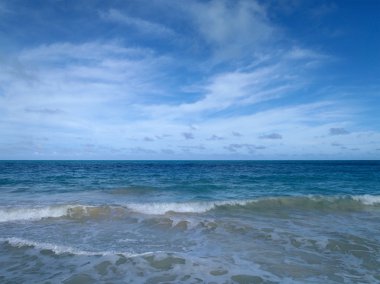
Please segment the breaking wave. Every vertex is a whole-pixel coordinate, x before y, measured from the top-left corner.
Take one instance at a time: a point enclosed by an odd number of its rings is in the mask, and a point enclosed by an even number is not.
[[[44,218],[53,217],[61,217],[66,215],[68,211],[73,206],[67,205],[56,205],[58,206],[35,207],[22,207],[0,208],[0,222],[4,222],[24,220],[38,220]]]
[[[101,206],[79,205],[50,205],[52,206],[38,207],[24,207],[2,208],[0,210],[0,222],[4,222],[30,220],[30,221],[39,220],[47,218],[54,218],[65,217],[76,218],[89,217],[116,216],[124,213],[126,209],[122,207],[106,206],[108,205]]]
[[[46,218],[57,218],[64,217],[77,219],[84,218],[122,217],[133,212],[141,214],[154,215],[161,215],[171,213],[188,213],[199,214],[215,210],[246,210],[264,212],[269,212],[273,210],[288,209],[309,210],[353,211],[359,210],[376,209],[380,209],[380,196],[368,195],[358,195],[356,196],[305,196],[283,197],[271,197],[243,200],[184,202],[142,203],[128,203],[120,205],[100,205],[96,206],[90,205],[54,205],[42,207],[12,207],[0,208],[0,222],[25,221],[40,220]]]
[[[264,211],[269,211],[275,209],[288,209],[293,208],[302,210],[363,210],[367,208],[380,207],[380,196],[366,195],[362,195],[358,196],[333,196],[329,197],[325,196],[307,196],[285,197],[272,197],[244,200],[217,201],[209,202],[157,203],[143,203],[125,204],[128,208],[136,212],[145,214],[160,215],[172,212],[177,213],[204,213],[213,210],[227,210],[242,209]]]
[[[229,201],[223,201],[201,202],[185,202],[153,203],[136,203],[126,204],[126,207],[136,212],[145,214],[160,215],[171,212],[178,213],[204,213],[211,210],[221,206],[243,206],[248,204],[252,202],[257,202],[254,200],[231,200]]]
[[[91,256],[95,256],[118,255],[122,255],[126,257],[132,257],[150,255],[156,252],[149,252],[137,254],[125,252],[105,251],[96,252],[94,251],[86,251],[78,249],[68,246],[53,244],[54,243],[39,242],[20,238],[12,237],[9,238],[0,238],[0,242],[8,244],[13,247],[21,248],[24,247],[32,247],[38,250],[47,250],[52,252],[57,255],[66,254],[76,255]]]

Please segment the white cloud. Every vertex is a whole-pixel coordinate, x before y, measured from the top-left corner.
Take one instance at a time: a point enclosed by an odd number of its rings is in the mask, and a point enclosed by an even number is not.
[[[295,47],[291,48],[287,54],[287,57],[290,59],[297,59],[301,60],[304,59],[313,60],[311,59],[318,60],[326,60],[331,59],[331,56],[329,56],[325,54],[320,53],[310,49],[302,48],[298,46],[293,46]]]
[[[137,17],[133,17],[125,14],[115,9],[111,9],[107,12],[101,12],[100,14],[101,18],[107,21],[123,24],[134,28],[143,33],[147,33],[151,35],[162,36],[174,36],[175,32],[171,29],[164,25],[143,19]]]
[[[111,56],[120,57],[134,57],[139,58],[154,54],[152,50],[145,48],[128,48],[124,47],[117,42],[94,42],[87,42],[79,44],[76,44],[68,42],[62,42],[50,44],[44,44],[37,47],[23,50],[18,57],[21,61],[29,61],[41,63],[47,63],[52,64],[61,62],[62,63],[68,62],[73,64],[73,61],[67,61],[70,60],[93,60],[98,61]]]
[[[333,101],[287,105],[280,107],[272,106],[265,110],[243,113],[238,112],[232,116],[213,116],[212,113],[230,108],[256,104],[264,101],[288,96],[290,90],[296,90],[305,79],[303,70],[298,67],[295,75],[292,61],[288,59],[275,64],[270,62],[250,69],[223,72],[212,76],[200,89],[204,94],[192,103],[168,104],[138,103],[140,99],[158,88],[161,82],[156,76],[169,60],[158,56],[148,50],[124,48],[117,44],[86,43],[81,45],[62,43],[23,51],[14,61],[10,60],[0,74],[0,80],[7,83],[3,88],[6,94],[0,98],[2,136],[9,137],[8,142],[0,145],[0,150],[6,153],[16,144],[19,153],[38,153],[39,157],[56,157],[68,155],[76,157],[162,158],[169,154],[175,157],[204,157],[242,158],[246,157],[277,158],[288,153],[302,155],[318,152],[327,157],[345,149],[331,147],[331,143],[343,143],[335,137],[325,136],[329,129],[344,129],[349,126],[349,113]],[[346,149],[366,149],[370,151],[371,147],[364,143],[365,138],[356,138],[345,144]],[[263,133],[281,133],[283,139],[260,139]],[[196,117],[196,127],[189,127],[193,122]],[[151,137],[162,137],[165,132],[165,140]],[[42,141],[41,136],[50,138]],[[81,136],[81,142],[76,141]],[[90,147],[82,145],[96,145]]]
[[[366,132],[357,135],[352,112],[342,100],[335,101],[336,92],[328,93],[329,88],[319,91],[323,96],[323,101],[309,84],[315,71],[307,67],[311,64],[323,62],[333,57],[291,40],[285,42],[283,33],[268,19],[266,9],[255,1],[212,1],[170,2],[172,18],[166,20],[171,26],[136,16],[127,11],[112,9],[100,13],[101,24],[109,27],[109,22],[119,24],[118,28],[136,32],[137,36],[133,37],[134,47],[127,44],[129,37],[121,37],[119,41],[58,42],[25,49],[16,54],[1,58],[0,81],[0,134],[7,139],[0,142],[0,154],[12,152],[25,156],[80,158],[218,158],[291,158],[292,153],[301,157],[311,157],[313,153],[325,158],[343,155],[347,151],[371,155],[379,147],[380,133],[373,133],[370,142]],[[180,41],[176,36],[175,41],[192,43],[200,49],[201,57],[192,53],[182,57],[170,50],[142,48],[138,38],[150,39],[154,35],[166,38],[175,35],[177,27],[183,28]],[[351,130],[348,135],[340,135],[347,129]],[[159,50],[170,55],[163,56]],[[177,23],[174,17],[181,18]]]
[[[219,1],[214,0],[205,2],[192,2],[187,8],[191,13],[192,18],[203,38],[207,42],[215,49],[215,56],[220,60],[249,56],[251,57],[262,48],[264,44],[278,36],[275,26],[271,24],[267,17],[265,9],[255,1],[229,1],[225,0]]]
[[[197,86],[197,89],[202,92],[201,98],[189,103],[184,103],[177,105],[166,105],[140,106],[150,116],[162,116],[176,118],[206,113],[216,113],[234,107],[239,107],[256,104],[266,101],[281,98],[287,96],[304,85],[308,81],[302,66],[298,66],[296,62],[285,60],[281,57],[277,57],[280,63],[274,63],[270,62],[259,66],[249,70],[241,70],[229,71],[214,75],[202,86]]]
[[[25,125],[34,125],[42,129],[46,127],[71,129],[68,131],[73,131],[81,129],[94,129],[92,121],[103,120],[107,121],[127,119],[132,116],[133,108],[128,106],[137,101],[142,96],[156,95],[161,91],[159,86],[163,75],[159,70],[168,64],[168,58],[156,56],[149,50],[124,48],[116,43],[104,44],[97,42],[91,42],[82,44],[65,43],[40,46],[36,48],[23,50],[20,54],[3,61],[3,67],[0,71],[0,79],[3,94],[0,99],[1,122],[29,130]],[[54,110],[55,115],[47,119],[43,116],[51,114]]]

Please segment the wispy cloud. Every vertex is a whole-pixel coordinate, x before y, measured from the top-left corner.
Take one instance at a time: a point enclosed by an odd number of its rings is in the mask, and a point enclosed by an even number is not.
[[[259,136],[260,139],[271,139],[273,140],[278,139],[282,139],[282,135],[281,135],[278,133],[269,133],[271,134],[267,134]]]
[[[176,152],[171,149],[161,149],[161,152],[164,154],[171,155],[176,154],[174,153]]]
[[[60,114],[64,113],[64,111],[60,109],[56,109],[42,108],[25,108],[25,112],[30,113],[36,113],[40,114],[53,115]]]
[[[134,154],[138,153],[145,154],[155,154],[156,152],[156,151],[151,149],[140,147],[133,147],[128,149],[127,150],[127,151]]]
[[[207,139],[208,140],[213,141],[224,140],[224,137],[222,137],[214,134]]]
[[[143,140],[147,142],[152,142],[156,139],[154,139],[150,137],[144,137],[144,139]]]
[[[192,133],[188,132],[183,132],[182,135],[186,140],[190,140],[194,139],[194,135]]]
[[[350,132],[343,128],[330,128],[329,130],[329,134],[334,136],[337,135],[346,135],[350,133]]]
[[[263,48],[264,43],[274,39],[276,35],[276,28],[270,22],[266,14],[266,10],[256,1],[217,1],[193,2],[189,5],[185,5],[192,14],[192,18],[203,39],[209,44],[214,52],[214,58],[218,61],[227,60],[233,58],[251,57],[256,52]]]
[[[242,134],[238,132],[234,131],[232,133],[233,136],[238,137],[242,137]]]
[[[253,153],[257,150],[262,150],[266,148],[265,146],[258,146],[251,144],[228,144],[230,145],[223,147],[227,150],[231,152],[237,152],[242,151],[240,150],[246,151],[249,153]]]
[[[331,2],[332,3],[323,3],[313,9],[312,12],[311,12],[314,17],[320,18],[333,13],[333,12],[337,11],[337,6],[335,3]]]
[[[296,74],[291,74],[293,69],[287,68],[287,64],[271,64],[256,68],[250,71],[234,71],[217,74],[210,78],[208,82],[201,88],[203,95],[200,99],[190,103],[184,103],[174,106],[165,105],[141,106],[148,113],[155,116],[168,116],[173,117],[177,116],[190,115],[193,113],[212,112],[218,112],[235,106],[240,107],[247,105],[253,105],[261,102],[279,98],[286,96],[292,91],[300,87],[304,82],[298,78]]]
[[[120,111],[123,105],[131,100],[135,100],[141,94],[158,94],[161,77],[156,71],[166,65],[167,59],[153,56],[149,50],[125,48],[117,44],[88,43],[80,44],[63,43],[61,44],[45,45],[28,50],[24,50],[13,60],[5,62],[3,71],[0,71],[0,82],[5,82],[2,89],[8,95],[0,97],[2,108],[7,108],[7,116],[3,116],[3,120],[8,117],[22,121],[26,121],[25,115],[29,113],[57,113],[63,109],[68,110],[61,115],[67,114],[66,123],[82,124],[83,120],[101,115],[113,116]],[[50,123],[54,121],[40,122],[43,124]],[[55,120],[59,125],[62,121]],[[30,73],[34,76],[25,76]],[[11,70],[18,70],[12,73]],[[24,114],[19,111],[23,110]]]
[[[295,46],[290,49],[286,55],[287,58],[298,60],[317,60],[324,61],[332,59],[332,56],[330,55],[323,54],[314,50],[313,50],[302,48],[298,46]]]
[[[68,33],[55,21],[28,29],[28,40],[17,42],[23,28],[11,28],[16,19],[9,12],[2,20],[12,19],[6,26],[10,35],[5,34],[5,44],[0,47],[0,135],[5,138],[0,143],[0,153],[12,153],[18,157],[91,158],[229,158],[284,158],[321,157],[328,158],[365,155],[371,157],[378,153],[380,137],[379,131],[359,119],[362,105],[346,94],[347,88],[330,88],[340,72],[328,72],[328,66],[335,63],[335,55],[323,44],[314,44],[320,37],[313,37],[312,41],[303,40],[283,26],[277,13],[295,12],[307,4],[294,1],[283,3],[239,0],[181,1],[160,0],[144,2],[134,1],[126,3],[117,1],[101,5],[94,4],[90,14],[79,9],[72,13],[73,23],[88,23],[92,28],[72,30]],[[335,5],[317,6],[310,4],[318,18],[340,9]],[[55,6],[49,10],[62,21],[69,23]],[[377,86],[372,96],[366,95],[377,106]],[[368,92],[368,87],[358,87],[352,94]],[[312,9],[307,9],[309,18]],[[24,6],[26,18],[28,9]]]
[[[198,145],[196,146],[179,146],[179,147],[183,152],[188,153],[193,153],[195,151],[197,152],[206,150],[206,147],[202,145]]]
[[[136,29],[138,31],[143,33],[147,33],[151,36],[172,36],[176,33],[171,29],[164,25],[143,19],[137,17],[133,17],[123,13],[115,9],[111,9],[106,12],[101,12],[100,15],[102,19],[108,21],[117,23],[129,26]]]

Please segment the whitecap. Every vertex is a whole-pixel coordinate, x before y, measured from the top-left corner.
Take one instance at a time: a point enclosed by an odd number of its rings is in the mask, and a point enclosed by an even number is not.
[[[69,209],[75,207],[72,205],[55,205],[57,206],[34,207],[22,207],[0,208],[0,222],[18,221],[23,220],[39,220],[44,218],[53,217],[61,217],[66,215]]]
[[[363,195],[357,195],[352,197],[353,199],[362,203],[366,205],[375,205],[380,204],[380,196],[371,195],[367,194]]]
[[[144,256],[154,254],[158,252],[131,253],[127,252],[107,251],[98,251],[100,252],[92,251],[87,251],[68,246],[44,242],[40,242],[14,237],[10,237],[8,238],[0,238],[0,242],[7,243],[12,246],[20,248],[23,247],[33,247],[39,250],[49,250],[58,255],[65,254],[79,255],[86,256],[99,256],[122,255],[126,257],[131,257]]]
[[[125,205],[129,209],[138,213],[148,214],[155,215],[160,215],[171,212],[182,213],[203,213],[214,209],[219,206],[230,205],[245,205],[250,202],[254,202],[257,200],[232,200],[228,201],[224,201],[204,202],[180,202],[158,203],[129,203]]]

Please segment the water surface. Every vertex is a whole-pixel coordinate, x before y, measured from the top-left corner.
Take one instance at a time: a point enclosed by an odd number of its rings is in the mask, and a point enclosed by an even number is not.
[[[375,283],[380,281],[380,162],[374,161],[155,161],[1,161],[0,169],[0,283],[91,283],[95,281],[113,283]]]

